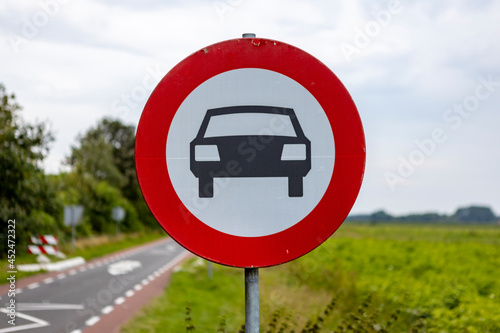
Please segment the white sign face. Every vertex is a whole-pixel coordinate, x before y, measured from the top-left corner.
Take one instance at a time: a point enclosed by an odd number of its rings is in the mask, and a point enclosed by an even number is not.
[[[179,198],[188,210],[201,221],[212,228],[230,235],[246,237],[258,237],[274,234],[289,228],[304,219],[317,205],[328,188],[334,167],[335,155],[334,139],[330,123],[323,109],[310,92],[291,78],[273,71],[254,68],[246,68],[228,71],[215,76],[198,86],[183,102],[174,116],[168,135],[166,146],[166,161],[170,179]]]
[[[123,220],[125,217],[125,212],[124,208],[117,206],[112,208],[112,217],[115,221],[119,222]]]

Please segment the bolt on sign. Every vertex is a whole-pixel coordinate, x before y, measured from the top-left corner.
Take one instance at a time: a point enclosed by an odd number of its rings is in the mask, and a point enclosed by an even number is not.
[[[266,267],[290,261],[312,250],[333,234],[347,216],[359,192],[365,167],[365,140],[359,114],[347,90],[331,70],[311,55],[289,44],[264,38],[240,38],[221,42],[205,47],[185,58],[165,75],[151,95],[141,116],[137,131],[135,156],[139,184],[150,210],[167,233],[188,250],[206,259],[225,265],[241,267]]]

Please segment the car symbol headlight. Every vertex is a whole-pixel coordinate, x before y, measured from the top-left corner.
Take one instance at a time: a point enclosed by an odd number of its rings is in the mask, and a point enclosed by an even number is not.
[[[283,147],[281,158],[281,160],[306,160],[306,145],[304,144],[284,144]]]
[[[198,161],[220,161],[220,157],[217,145],[196,145],[195,148],[195,160]]]

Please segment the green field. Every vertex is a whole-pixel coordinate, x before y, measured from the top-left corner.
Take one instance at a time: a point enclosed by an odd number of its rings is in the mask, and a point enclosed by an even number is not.
[[[261,332],[477,332],[500,332],[500,227],[408,225],[371,225],[344,223],[334,236],[314,251],[293,262],[260,270]],[[244,283],[243,270],[215,265],[213,281],[207,278],[206,264],[195,258],[173,275],[170,285],[164,294],[156,299],[122,330],[126,332],[186,332],[186,326],[194,326],[195,332],[238,332],[244,321]]]

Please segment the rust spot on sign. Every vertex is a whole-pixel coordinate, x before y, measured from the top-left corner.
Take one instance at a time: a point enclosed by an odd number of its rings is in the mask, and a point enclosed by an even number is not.
[[[252,44],[256,46],[260,46],[260,39],[252,39]]]

